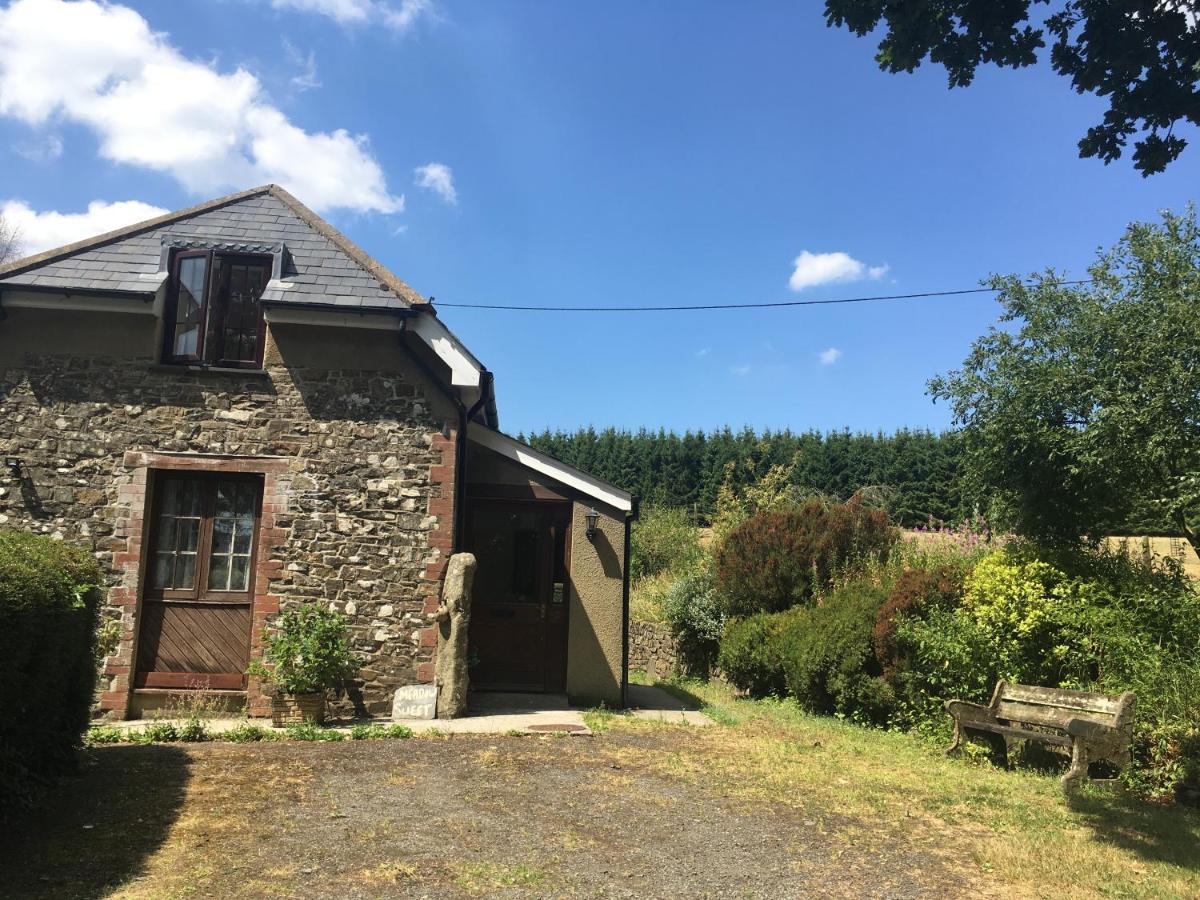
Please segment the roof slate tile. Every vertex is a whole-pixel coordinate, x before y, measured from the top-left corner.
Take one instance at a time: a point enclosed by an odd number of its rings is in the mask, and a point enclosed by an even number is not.
[[[281,280],[293,286],[290,290],[270,289],[263,294],[267,301],[299,305],[315,303],[401,309],[425,300],[281,190],[269,186],[244,195],[235,195],[203,206],[195,213],[176,216],[140,231],[137,226],[115,234],[103,244],[64,248],[64,254],[46,253],[47,260],[29,265],[16,264],[0,269],[0,286],[68,287],[150,293],[157,287],[154,281],[139,279],[137,275],[158,273],[163,239],[174,236],[194,237],[202,240],[284,244],[288,251]],[[367,263],[376,268],[368,272]]]

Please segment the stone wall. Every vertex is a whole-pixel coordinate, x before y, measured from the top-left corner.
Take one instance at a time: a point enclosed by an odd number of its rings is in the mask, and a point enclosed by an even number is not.
[[[0,454],[21,458],[21,478],[0,470],[0,525],[38,531],[90,546],[111,575],[107,616],[121,622],[122,644],[105,668],[102,705],[114,715],[125,715],[129,697],[137,621],[142,527],[147,481],[158,454],[195,457],[198,467],[223,466],[264,473],[268,483],[263,512],[254,613],[257,622],[289,603],[322,602],[349,615],[355,648],[366,660],[359,682],[336,705],[337,711],[386,714],[396,685],[431,680],[435,634],[430,621],[453,532],[454,419],[449,404],[406,357],[394,333],[281,325],[269,338],[265,374],[196,372],[151,365],[155,338],[151,316],[13,310],[0,325]],[[252,680],[249,695],[252,713],[266,712],[262,695]],[[121,343],[111,341],[114,317],[121,321]],[[95,340],[88,338],[88,317],[105,319],[94,323]],[[53,337],[69,328],[72,339],[56,343]],[[329,347],[345,342],[340,359]]]
[[[678,664],[678,652],[674,640],[665,624],[659,623],[631,621],[629,625],[629,660],[628,664],[630,671],[639,670],[646,672],[650,678],[667,678],[675,672]]]

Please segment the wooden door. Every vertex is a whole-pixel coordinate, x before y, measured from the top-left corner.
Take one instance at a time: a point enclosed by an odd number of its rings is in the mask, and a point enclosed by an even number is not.
[[[140,625],[136,687],[183,689],[191,688],[244,690],[249,654],[256,537],[261,499],[261,481],[256,477],[165,473],[156,477],[154,502],[147,537],[148,557]]]
[[[469,639],[472,686],[482,689],[524,691],[561,691],[565,687],[567,615],[565,565],[566,530],[569,522],[569,504],[533,502],[475,500],[471,506],[468,528],[468,549],[476,555],[478,564],[473,593]]]

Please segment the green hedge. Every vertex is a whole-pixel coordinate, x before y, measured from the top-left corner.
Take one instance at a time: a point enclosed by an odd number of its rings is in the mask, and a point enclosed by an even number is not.
[[[30,801],[46,778],[71,768],[89,722],[96,677],[94,650],[101,576],[98,564],[86,551],[41,536],[0,529],[0,811]]]
[[[784,696],[786,692],[783,664],[779,654],[778,634],[799,611],[794,610],[786,613],[761,613],[742,619],[732,619],[727,622],[721,642],[718,663],[723,674],[730,683],[754,696]]]
[[[896,701],[890,685],[882,678],[882,669],[873,652],[871,637],[881,608],[887,598],[887,589],[861,581],[852,581],[834,590],[816,607],[797,607],[783,613],[761,614],[730,622],[721,641],[720,665],[727,678],[738,687],[756,695],[785,693],[797,699],[803,707],[813,712],[842,715],[857,721],[884,724]]]

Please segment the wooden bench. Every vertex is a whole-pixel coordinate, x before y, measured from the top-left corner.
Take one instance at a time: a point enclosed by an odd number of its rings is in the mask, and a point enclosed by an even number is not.
[[[1089,762],[1106,759],[1122,770],[1129,764],[1135,696],[1132,692],[1112,696],[1080,691],[1011,684],[1000,680],[987,707],[955,699],[946,701],[945,708],[954,720],[954,737],[946,753],[953,755],[959,752],[964,738],[974,732],[996,734],[1004,739],[1005,765],[1012,745],[1020,740],[1034,740],[1070,751],[1071,765],[1060,782],[1065,791],[1075,790],[1087,777]]]

